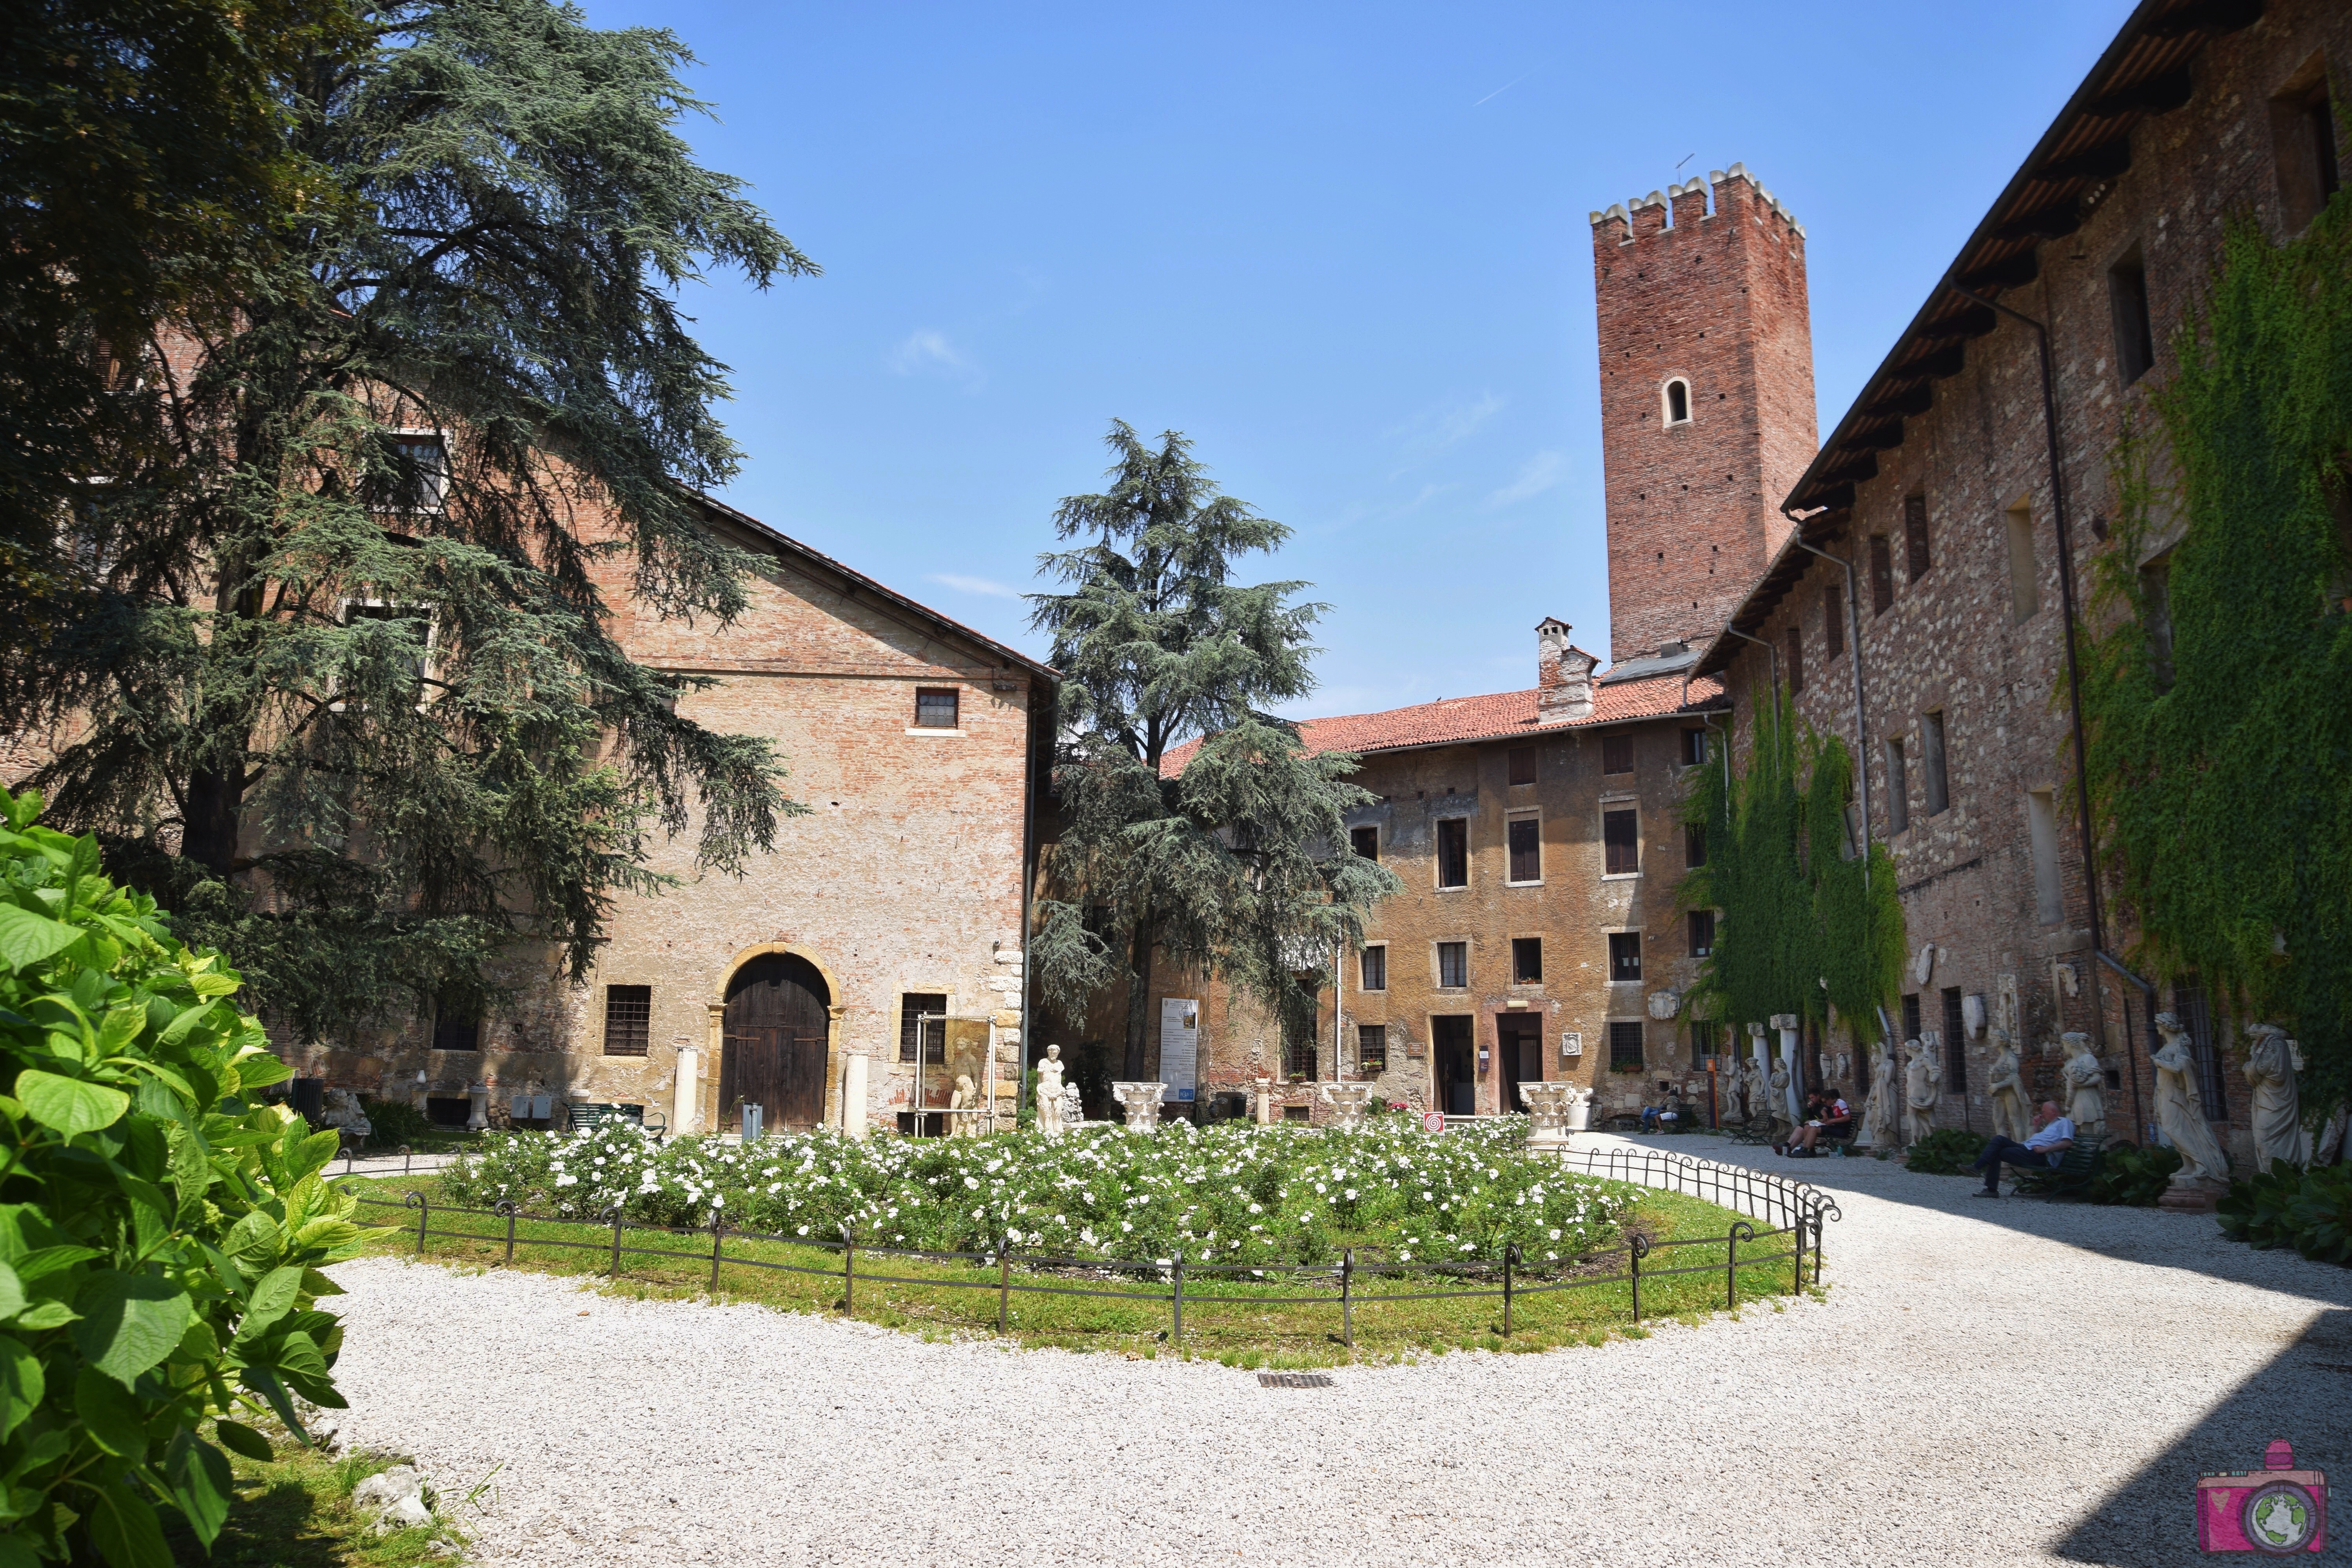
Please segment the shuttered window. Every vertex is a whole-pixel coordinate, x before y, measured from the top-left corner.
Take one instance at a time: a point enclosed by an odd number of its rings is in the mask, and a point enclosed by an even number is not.
[[[1715,938],[1716,915],[1713,910],[1689,910],[1686,919],[1689,957],[1703,958],[1711,954]]]
[[[1386,946],[1367,946],[1360,955],[1360,989],[1368,992],[1386,991]]]
[[[1788,684],[1791,696],[1801,694],[1804,689],[1803,646],[1801,627],[1792,625],[1786,629],[1785,638],[1788,665]]]
[[[1531,817],[1512,818],[1507,824],[1508,880],[1515,883],[1533,883],[1541,879],[1538,818]]]
[[[651,986],[612,984],[606,987],[604,1055],[612,1056],[642,1057],[648,1054]]]
[[[1631,773],[1634,769],[1633,737],[1629,731],[1605,732],[1601,738],[1602,771],[1605,774]]]
[[[1463,988],[1467,986],[1466,942],[1438,942],[1436,949],[1438,966],[1438,984],[1441,988]]]
[[[1603,831],[1606,872],[1612,875],[1639,873],[1640,866],[1638,834],[1638,814],[1634,809],[1606,811],[1603,815]]]
[[[1468,881],[1467,823],[1465,819],[1451,818],[1437,822],[1438,885],[1442,888],[1467,887]]]
[[[929,1064],[945,1062],[945,1018],[947,997],[942,994],[902,994],[899,1061],[915,1062],[919,1041],[923,1061]]]
[[[1610,980],[1613,983],[1633,983],[1642,980],[1642,938],[1639,932],[1610,932]]]

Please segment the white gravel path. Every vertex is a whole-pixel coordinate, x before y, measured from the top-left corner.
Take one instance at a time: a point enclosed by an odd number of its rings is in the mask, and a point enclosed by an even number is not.
[[[1331,1390],[1261,1389],[1254,1374],[1214,1365],[924,1342],[886,1330],[751,1307],[629,1301],[533,1274],[472,1276],[381,1258],[342,1266],[348,1439],[415,1455],[438,1486],[460,1492],[502,1461],[494,1505],[470,1521],[483,1564],[897,1563],[1741,1564],[2192,1563],[2190,1494],[2198,1470],[2253,1468],[2274,1436],[2352,1486],[2352,1272],[2222,1243],[2209,1218],[1967,1195],[1973,1184],[1864,1160],[1798,1163],[1686,1136],[1664,1142],[1680,1152],[1769,1164],[1838,1192],[1844,1216],[1828,1234],[1829,1298],[1543,1356],[1456,1353],[1412,1366],[1337,1369]]]

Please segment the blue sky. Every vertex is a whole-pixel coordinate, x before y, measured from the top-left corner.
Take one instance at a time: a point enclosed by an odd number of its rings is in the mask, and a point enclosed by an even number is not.
[[[1247,574],[1307,579],[1325,602],[1319,689],[1296,713],[1349,712],[1534,684],[1534,624],[1559,614],[1588,647],[1608,647],[1588,212],[1740,160],[1807,225],[1821,427],[1830,428],[1978,219],[2131,9],[2123,0],[1919,5],[761,5],[732,0],[593,0],[593,22],[670,26],[702,59],[690,79],[719,117],[686,127],[706,163],[735,174],[826,274],[758,292],[726,279],[687,294],[704,343],[734,371],[729,426],[749,458],[727,500],[996,637],[1042,654],[1022,605],[1058,497],[1097,487],[1108,421],[1187,431],[1225,489],[1297,531],[1286,549]]]

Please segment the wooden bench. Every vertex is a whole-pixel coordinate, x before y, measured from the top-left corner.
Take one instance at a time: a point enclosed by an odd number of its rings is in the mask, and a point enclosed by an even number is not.
[[[1752,1116],[1741,1122],[1724,1122],[1720,1131],[1727,1132],[1736,1144],[1765,1145],[1772,1142],[1772,1131],[1777,1123],[1769,1117]]]
[[[570,1109],[571,1128],[575,1131],[588,1131],[610,1121],[625,1121],[646,1131],[657,1142],[666,1135],[666,1120],[658,1110],[652,1112],[649,1123],[646,1108],[641,1105],[596,1102],[573,1103]]]
[[[2039,1194],[2048,1199],[2085,1189],[2098,1174],[2103,1165],[2105,1139],[2105,1135],[2079,1137],[2062,1153],[2059,1164],[2045,1170],[2019,1170],[2014,1189],[2020,1194]]]

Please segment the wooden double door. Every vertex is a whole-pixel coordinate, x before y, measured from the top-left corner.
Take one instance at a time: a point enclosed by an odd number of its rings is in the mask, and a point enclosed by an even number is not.
[[[762,1106],[765,1129],[812,1128],[824,1120],[830,1005],[829,986],[813,964],[793,954],[763,954],[744,964],[730,981],[724,1009],[719,1097],[721,1127],[740,1128],[743,1105]]]

